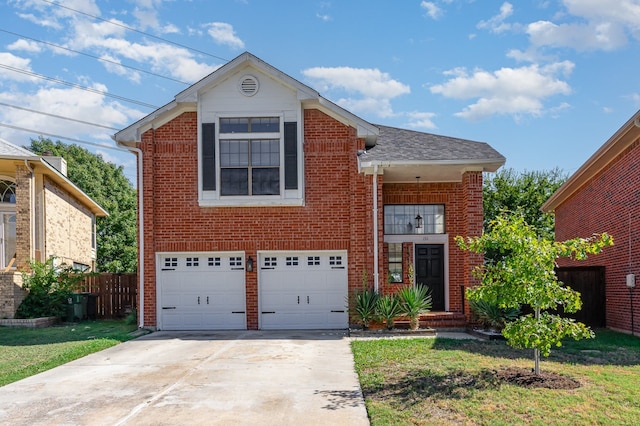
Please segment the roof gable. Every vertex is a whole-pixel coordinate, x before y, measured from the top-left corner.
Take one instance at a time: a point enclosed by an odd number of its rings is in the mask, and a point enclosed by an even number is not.
[[[585,184],[611,163],[626,149],[640,138],[640,109],[613,135],[577,170],[568,179],[540,208],[545,212],[552,212],[579,190]]]
[[[378,134],[378,128],[321,96],[318,92],[263,61],[250,53],[245,52],[186,89],[175,96],[174,100],[126,128],[116,133],[113,138],[120,144],[130,145],[140,142],[141,135],[147,130],[158,127],[186,111],[197,111],[201,95],[237,73],[239,69],[246,67],[252,68],[274,79],[295,92],[297,100],[302,104],[303,108],[317,108],[343,123],[356,128],[359,137],[365,138],[370,146],[374,145]]]

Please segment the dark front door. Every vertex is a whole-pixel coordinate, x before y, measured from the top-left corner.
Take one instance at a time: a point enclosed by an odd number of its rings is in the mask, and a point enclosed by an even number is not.
[[[444,245],[422,244],[415,246],[415,277],[417,285],[423,285],[429,288],[432,299],[432,311],[445,311],[444,266]]]

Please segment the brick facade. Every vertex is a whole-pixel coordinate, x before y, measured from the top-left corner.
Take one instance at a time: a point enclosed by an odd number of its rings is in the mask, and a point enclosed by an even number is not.
[[[556,224],[556,239],[562,241],[576,237],[588,237],[594,233],[606,232],[613,235],[615,246],[606,248],[601,255],[591,256],[587,261],[573,262],[563,259],[559,262],[560,266],[606,266],[606,317],[607,327],[627,331],[631,331],[631,316],[629,291],[625,283],[625,276],[630,273],[636,274],[640,286],[640,206],[638,202],[640,191],[640,139],[634,142],[587,182],[567,200],[555,208]],[[640,314],[640,290],[636,289],[634,297],[635,323],[635,331],[639,330]]]
[[[7,318],[11,319],[13,318],[18,307],[26,295],[26,291],[22,287],[22,278],[21,273],[13,272],[0,272],[0,319]]]
[[[454,238],[459,235],[465,236],[479,236],[482,232],[483,213],[482,200],[482,172],[465,172],[461,182],[436,183],[410,184],[384,184],[382,198],[384,204],[442,204],[445,208],[445,231],[448,243],[449,312],[463,312],[463,289],[475,284],[476,279],[471,276],[471,272],[475,266],[481,264],[482,256],[460,250],[455,243]],[[404,285],[410,284],[408,275],[409,265],[413,262],[414,252],[414,242],[404,242],[402,247],[403,253],[403,283],[389,283],[387,277],[387,267],[383,268],[384,274],[381,280],[383,293],[394,293]],[[388,265],[388,244],[384,243],[383,265]],[[469,314],[468,304],[464,305],[465,314]]]
[[[145,243],[145,295],[144,324],[152,326],[157,322],[155,252],[217,251],[244,251],[247,257],[257,258],[257,251],[274,250],[347,250],[349,257],[349,288],[360,285],[362,273],[365,269],[372,277],[373,264],[372,219],[372,177],[357,173],[357,150],[364,148],[364,142],[356,137],[355,129],[342,124],[317,110],[305,110],[304,117],[305,206],[290,206],[268,207],[199,207],[198,202],[197,113],[185,113],[157,129],[147,131],[142,137],[144,169]],[[246,272],[247,328],[258,329],[258,293],[257,272]]]
[[[92,250],[92,213],[76,199],[49,178],[44,179],[44,202],[46,214],[45,221],[45,259],[55,255],[59,261],[71,266],[75,262],[92,267],[95,257],[94,250]]]

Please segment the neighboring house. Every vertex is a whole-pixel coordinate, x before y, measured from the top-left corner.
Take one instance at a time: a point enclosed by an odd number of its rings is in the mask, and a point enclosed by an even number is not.
[[[453,240],[456,235],[479,235],[482,230],[482,173],[496,171],[506,159],[487,144],[371,124],[322,97],[318,92],[246,52],[182,92],[173,101],[113,136],[117,142],[138,155],[139,221],[140,326],[162,329],[235,329],[346,328],[349,324],[346,299],[365,284],[386,294],[410,283],[410,270],[415,268],[415,280],[432,288],[434,311],[461,313],[465,307],[462,290],[472,284],[471,269],[483,259],[458,249]]]
[[[21,271],[26,271],[31,260],[44,261],[54,255],[58,264],[63,263],[81,269],[94,269],[96,256],[95,216],[107,216],[106,212],[66,177],[66,161],[61,157],[39,156],[27,150],[0,139],[0,318],[13,318],[16,310],[26,293],[21,287]]]
[[[588,237],[595,233],[607,232],[613,236],[615,246],[604,249],[602,253],[580,262],[561,260],[558,266],[605,266],[605,292],[606,326],[613,329],[631,332],[632,328],[631,294],[626,284],[628,274],[640,275],[640,186],[640,111],[638,111],[550,197],[542,207],[543,212],[555,213],[555,224],[556,240],[561,241],[577,237]],[[640,320],[639,293],[634,300],[634,308],[637,315],[635,321]],[[640,329],[636,324],[635,331]]]

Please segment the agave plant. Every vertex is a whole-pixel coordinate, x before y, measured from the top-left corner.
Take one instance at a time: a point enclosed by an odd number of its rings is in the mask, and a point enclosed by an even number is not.
[[[432,306],[432,298],[430,292],[426,286],[420,285],[413,286],[405,287],[398,292],[398,294],[402,308],[402,313],[410,318],[410,328],[414,330],[418,329],[419,323],[419,317],[421,313],[428,312]]]
[[[486,329],[491,329],[497,332],[501,332],[507,322],[517,319],[520,313],[520,308],[501,308],[495,303],[484,300],[469,300],[470,308],[476,320]]]
[[[369,326],[369,324],[376,316],[376,307],[378,302],[379,296],[375,291],[368,289],[363,289],[355,292],[353,300],[354,300],[353,312],[359,319],[366,330]]]
[[[396,295],[386,295],[379,297],[377,302],[376,309],[378,317],[385,321],[387,329],[391,330],[394,326],[394,318],[403,314],[403,308],[401,303],[399,299]]]

